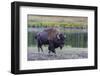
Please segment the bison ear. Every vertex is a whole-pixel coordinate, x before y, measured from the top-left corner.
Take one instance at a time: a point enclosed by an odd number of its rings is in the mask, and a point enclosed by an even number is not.
[[[59,33],[58,35],[57,33],[57,38],[60,39]]]

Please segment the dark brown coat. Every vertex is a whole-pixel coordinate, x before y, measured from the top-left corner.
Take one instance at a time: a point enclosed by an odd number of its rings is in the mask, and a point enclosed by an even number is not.
[[[56,29],[54,28],[51,28],[43,30],[48,33],[48,40],[54,40],[52,39],[56,38],[57,34],[58,36],[60,32]]]

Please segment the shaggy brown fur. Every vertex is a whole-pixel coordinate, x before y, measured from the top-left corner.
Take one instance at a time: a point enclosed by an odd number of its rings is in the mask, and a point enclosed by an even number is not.
[[[52,39],[56,38],[56,36],[60,33],[57,29],[53,28],[51,28],[43,30],[46,31],[48,34],[48,40],[54,40]]]

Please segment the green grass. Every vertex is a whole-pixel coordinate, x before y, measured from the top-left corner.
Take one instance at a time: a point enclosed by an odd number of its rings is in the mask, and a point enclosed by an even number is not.
[[[34,27],[32,26],[37,27],[49,27],[53,26],[60,27],[81,27],[86,28],[87,26],[87,25],[81,22],[77,23],[72,23],[60,22],[35,22],[29,21],[28,23],[28,27]]]

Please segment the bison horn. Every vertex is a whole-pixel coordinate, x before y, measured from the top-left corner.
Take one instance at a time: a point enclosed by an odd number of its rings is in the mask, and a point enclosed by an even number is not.
[[[57,34],[57,38],[60,39],[59,34]]]

